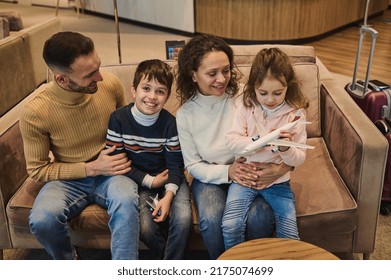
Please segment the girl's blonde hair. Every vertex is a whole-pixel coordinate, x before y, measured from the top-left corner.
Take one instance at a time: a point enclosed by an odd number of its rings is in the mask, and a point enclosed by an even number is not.
[[[307,108],[309,104],[307,98],[303,95],[298,78],[297,77],[290,62],[289,57],[282,51],[278,48],[270,48],[268,49],[262,49],[255,57],[251,68],[248,81],[244,88],[244,105],[247,107],[253,107],[254,105],[259,103],[256,97],[255,89],[261,85],[268,74],[282,83],[287,89],[285,100],[291,106],[296,109]]]

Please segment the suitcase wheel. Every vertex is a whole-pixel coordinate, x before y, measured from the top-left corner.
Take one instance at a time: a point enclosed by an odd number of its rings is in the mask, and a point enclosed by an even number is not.
[[[380,214],[386,216],[390,215],[391,211],[391,202],[387,201],[381,201],[380,210]]]

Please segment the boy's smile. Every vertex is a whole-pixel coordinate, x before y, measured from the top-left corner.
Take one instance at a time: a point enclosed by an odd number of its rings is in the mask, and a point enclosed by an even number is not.
[[[135,103],[137,107],[143,114],[150,115],[160,112],[163,108],[167,100],[168,96],[168,90],[167,86],[159,83],[156,79],[152,79],[148,81],[145,76],[144,76],[135,90],[132,86],[132,92],[135,99]]]

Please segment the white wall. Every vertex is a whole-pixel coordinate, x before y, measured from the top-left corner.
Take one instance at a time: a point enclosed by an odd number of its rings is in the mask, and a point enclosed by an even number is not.
[[[57,3],[57,0],[30,0],[30,3],[33,4],[45,6],[52,6],[56,7]],[[59,3],[59,7],[70,7],[70,2],[67,0],[60,0]],[[18,3],[25,2],[23,1],[18,1]]]
[[[119,17],[155,25],[193,33],[195,32],[194,15],[194,5],[193,0],[125,0],[127,1],[117,0],[117,8]],[[114,15],[114,6],[113,1],[108,1],[84,0],[85,9],[109,15]]]

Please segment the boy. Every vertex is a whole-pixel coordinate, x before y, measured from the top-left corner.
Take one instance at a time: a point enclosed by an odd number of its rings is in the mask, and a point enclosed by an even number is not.
[[[127,175],[139,185],[140,204],[140,223],[141,239],[159,259],[182,259],[183,257],[191,227],[191,213],[189,189],[183,172],[184,164],[180,148],[175,118],[167,111],[163,107],[170,96],[173,77],[170,66],[157,59],[142,61],[137,67],[133,82],[132,91],[135,101],[124,107],[117,110],[111,115],[109,123],[106,148],[116,146],[116,153],[126,152],[128,157],[132,162],[131,170]],[[150,198],[155,198],[157,194],[161,198],[153,210],[146,201]],[[168,225],[169,229],[166,242],[164,230]]]

